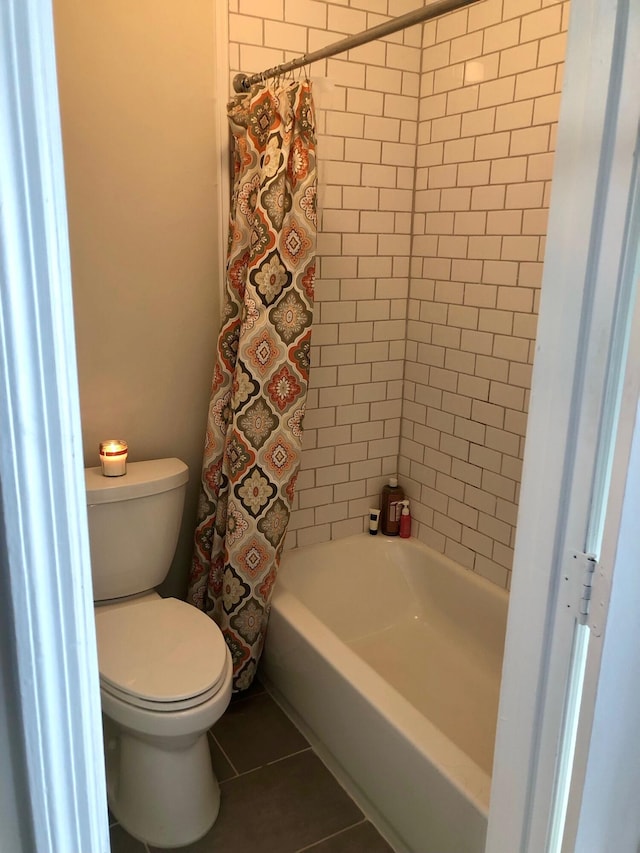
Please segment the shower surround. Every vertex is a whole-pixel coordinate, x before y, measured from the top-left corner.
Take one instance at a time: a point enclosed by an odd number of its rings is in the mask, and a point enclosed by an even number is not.
[[[369,505],[375,505],[386,476],[397,471],[412,503],[413,536],[505,588],[509,584],[551,175],[568,17],[568,0],[482,0],[477,4],[313,65],[311,71],[318,110],[319,193],[318,270],[310,384],[301,471],[286,547],[340,538],[361,531]],[[229,0],[230,71],[260,71],[417,8],[418,0]]]

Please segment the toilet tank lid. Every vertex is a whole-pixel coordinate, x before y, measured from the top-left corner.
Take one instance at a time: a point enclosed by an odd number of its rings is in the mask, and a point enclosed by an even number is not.
[[[167,458],[131,463],[127,463],[125,475],[117,477],[103,477],[100,466],[85,469],[85,478],[87,505],[94,505],[126,500],[157,494],[178,488],[188,481],[188,466],[178,458]]]

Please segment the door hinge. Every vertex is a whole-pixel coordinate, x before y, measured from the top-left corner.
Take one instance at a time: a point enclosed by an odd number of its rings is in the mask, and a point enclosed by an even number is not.
[[[587,554],[580,552],[572,552],[572,558],[574,565],[572,573],[575,579],[577,599],[576,608],[576,618],[580,625],[589,625],[589,619],[594,576],[598,563],[597,558],[592,554]]]

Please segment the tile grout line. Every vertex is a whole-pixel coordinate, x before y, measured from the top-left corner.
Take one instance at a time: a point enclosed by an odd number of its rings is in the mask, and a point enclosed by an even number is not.
[[[325,837],[318,839],[310,844],[298,849],[295,853],[304,853],[311,850],[319,844],[323,843],[323,842],[334,838],[362,824],[368,823],[366,817],[363,817],[363,819],[341,829]]]
[[[121,824],[117,820],[113,823],[109,823],[109,834],[111,834],[111,830],[119,826],[124,833],[131,838],[133,838]],[[147,843],[137,839],[133,839],[143,846],[145,853],[152,853]]]
[[[237,777],[241,775],[238,771],[228,755],[210,728],[208,732],[209,737],[210,736],[214,743],[220,750],[234,772]]]
[[[273,765],[309,751],[315,753],[310,744],[308,746],[302,749],[293,752],[289,754],[273,760],[261,766],[271,766]]]
[[[264,768],[277,764],[290,758],[301,754],[305,752],[313,751],[312,747],[310,746],[305,748],[257,766],[238,773],[236,777],[231,777],[220,782],[221,786],[227,783],[235,780],[249,774],[254,773]]]

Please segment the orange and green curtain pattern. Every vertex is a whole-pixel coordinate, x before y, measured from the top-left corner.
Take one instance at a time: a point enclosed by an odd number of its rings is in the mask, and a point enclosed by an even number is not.
[[[271,598],[293,500],[301,452],[302,426],[308,382],[315,265],[316,219],[316,173],[313,101],[309,81],[257,86],[230,101],[228,115],[234,142],[234,178],[229,231],[224,318],[218,342],[207,425],[201,492],[189,594],[190,601],[213,617],[225,636],[234,663],[234,691],[246,689],[253,680],[264,642]]]

